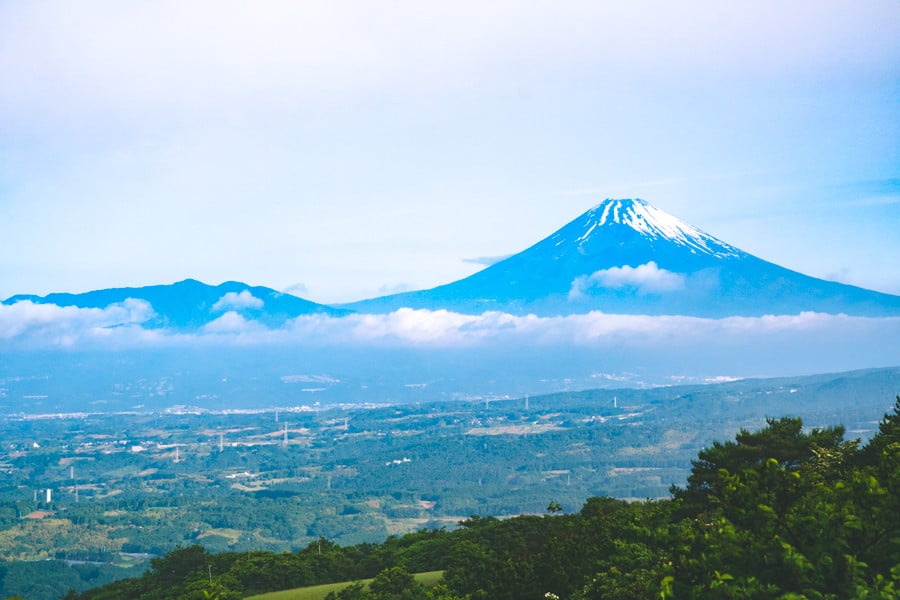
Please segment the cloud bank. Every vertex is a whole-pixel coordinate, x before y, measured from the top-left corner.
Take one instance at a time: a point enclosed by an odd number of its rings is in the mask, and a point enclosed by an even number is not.
[[[0,306],[0,349],[58,348],[81,349],[127,348],[228,344],[237,346],[286,344],[310,347],[330,346],[364,348],[514,348],[518,347],[584,349],[650,348],[695,349],[727,346],[732,349],[765,347],[785,349],[805,345],[814,348],[817,344],[846,345],[846,355],[854,354],[854,345],[865,345],[888,363],[900,361],[900,317],[871,318],[808,312],[798,314],[713,319],[682,316],[658,316],[607,314],[601,312],[551,317],[523,316],[497,312],[469,315],[444,310],[402,309],[386,314],[352,314],[347,316],[307,315],[290,320],[282,327],[275,330],[230,310],[192,334],[141,326],[154,315],[151,306],[144,301],[131,300],[102,309],[86,309],[25,302]]]
[[[86,340],[100,340],[124,337],[137,344],[147,343],[150,338],[160,337],[157,333],[144,329],[140,326],[155,315],[151,305],[144,300],[128,299],[121,303],[113,304],[103,309],[93,308],[62,307],[50,304],[38,304],[23,300],[10,305],[0,305],[0,342],[12,342],[34,347],[73,347]]]

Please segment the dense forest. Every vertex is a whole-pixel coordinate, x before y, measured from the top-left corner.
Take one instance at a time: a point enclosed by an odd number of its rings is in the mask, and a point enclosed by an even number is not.
[[[395,599],[490,600],[650,598],[897,598],[900,593],[900,399],[880,423],[877,432],[866,444],[846,439],[843,426],[805,429],[800,418],[769,419],[761,431],[742,430],[731,442],[716,442],[698,454],[685,487],[673,487],[670,499],[632,503],[605,497],[590,497],[578,513],[565,514],[558,502],[549,498],[545,515],[504,519],[473,516],[452,530],[426,530],[388,539],[383,543],[342,547],[323,538],[296,552],[209,552],[199,546],[182,547],[151,561],[151,569],[138,578],[124,579],[83,593],[69,592],[67,600],[148,599],[235,599],[265,592],[324,583],[375,578],[369,585],[354,584],[330,595],[335,600]],[[443,580],[428,590],[409,575],[426,571],[444,571]]]

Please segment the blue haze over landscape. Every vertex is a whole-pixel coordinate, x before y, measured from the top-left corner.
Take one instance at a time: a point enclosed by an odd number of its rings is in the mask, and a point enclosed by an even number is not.
[[[264,7],[168,2],[128,7],[100,1],[89,5],[0,3],[0,291],[0,368],[6,378],[68,372],[84,357],[154,354],[156,362],[136,359],[110,375],[97,358],[97,394],[155,364],[177,369],[179,351],[212,368],[228,363],[233,378],[253,356],[270,356],[271,378],[302,376],[355,382],[354,390],[373,389],[380,376],[386,398],[439,387],[449,397],[591,387],[605,382],[645,385],[899,365],[900,141],[900,16],[894,2],[724,5],[706,1],[678,7],[663,3],[456,3],[422,10],[413,2],[375,8],[363,3],[271,3]]]

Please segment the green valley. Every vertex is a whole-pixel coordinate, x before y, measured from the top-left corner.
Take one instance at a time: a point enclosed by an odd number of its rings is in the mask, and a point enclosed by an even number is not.
[[[739,432],[764,427],[767,417],[800,416],[808,428],[845,423],[849,439],[869,439],[900,386],[900,369],[880,369],[830,375],[643,389],[593,390],[504,400],[402,404],[386,406],[356,405],[225,411],[177,407],[155,412],[5,415],[0,433],[0,469],[4,474],[0,505],[0,555],[4,556],[2,594],[23,593],[33,569],[60,574],[40,580],[45,590],[29,589],[29,598],[56,598],[71,587],[79,590],[141,572],[152,560],[177,548],[197,545],[209,552],[297,552],[324,541],[342,546],[383,542],[386,538],[424,530],[453,530],[473,514],[501,518],[545,513],[551,499],[567,514],[577,513],[587,498],[602,496],[629,500],[668,498],[671,485],[685,485],[698,452]]]

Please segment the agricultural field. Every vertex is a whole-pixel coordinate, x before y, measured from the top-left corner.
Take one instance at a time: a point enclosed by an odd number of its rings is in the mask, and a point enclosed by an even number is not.
[[[342,582],[280,591],[250,596],[245,600],[324,600],[329,593],[339,591],[356,582]],[[430,572],[413,574],[414,580],[427,588],[432,587],[438,583],[443,576],[443,570]],[[359,581],[367,586],[373,579],[365,579]]]

